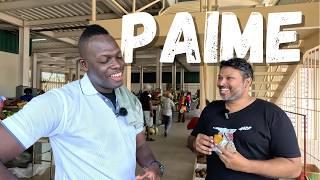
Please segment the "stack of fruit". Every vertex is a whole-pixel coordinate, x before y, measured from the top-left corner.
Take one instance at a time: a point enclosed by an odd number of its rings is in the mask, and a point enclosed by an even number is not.
[[[5,118],[10,116],[14,114],[14,112],[7,110],[3,110],[2,113],[4,114]]]
[[[197,168],[196,170],[195,168],[196,177],[199,178],[205,178],[207,173],[206,172],[206,168]]]

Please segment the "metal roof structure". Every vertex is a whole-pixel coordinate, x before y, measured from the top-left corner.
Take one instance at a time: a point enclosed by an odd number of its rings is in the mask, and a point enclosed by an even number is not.
[[[0,29],[12,31],[18,33],[19,27],[25,26],[30,28],[31,38],[33,39],[32,46],[32,52],[37,53],[39,61],[44,61],[41,66],[46,69],[65,72],[75,63],[68,62],[65,67],[61,66],[62,61],[76,60],[78,56],[76,48],[78,39],[84,27],[89,24],[92,17],[92,0],[71,0],[67,1],[61,0],[43,0],[39,1],[33,0],[0,0]],[[144,11],[156,16],[161,12],[165,14],[174,13],[181,11],[189,11],[187,12],[199,11],[201,1],[153,0],[96,0],[96,20],[114,19],[118,19],[127,14],[133,11]],[[236,7],[261,6],[274,4],[273,0],[245,0],[241,1],[231,0],[226,0],[222,1],[217,1],[220,7]],[[186,71],[198,71],[198,67],[186,64],[183,65],[187,67]],[[146,55],[148,59],[155,59],[154,55]],[[148,61],[151,67],[155,67],[155,63]],[[146,51],[141,54],[150,54],[150,52]],[[209,1],[202,0],[204,3]],[[141,64],[146,64],[142,62]]]

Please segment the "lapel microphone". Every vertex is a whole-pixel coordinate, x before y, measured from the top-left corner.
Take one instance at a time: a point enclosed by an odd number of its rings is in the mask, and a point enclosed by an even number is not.
[[[123,107],[122,106],[119,110],[119,112],[115,115],[120,116],[126,116],[128,113],[127,109]]]
[[[227,120],[229,119],[229,110],[228,109],[224,109],[224,115]]]

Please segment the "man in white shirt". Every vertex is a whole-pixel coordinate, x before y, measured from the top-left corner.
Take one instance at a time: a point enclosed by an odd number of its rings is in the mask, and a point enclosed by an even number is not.
[[[61,180],[68,179],[97,179],[120,180],[129,180],[149,178],[155,180],[163,173],[163,166],[155,158],[152,152],[146,143],[143,131],[143,120],[137,119],[135,114],[142,114],[141,105],[135,96],[122,86],[123,82],[123,76],[124,64],[119,47],[111,35],[103,28],[97,25],[90,25],[82,34],[79,40],[80,62],[82,68],[86,73],[82,79],[68,84],[61,88],[52,90],[31,100],[24,108],[12,116],[4,120],[0,125],[0,179],[16,179],[2,164],[15,157],[33,144],[41,137],[49,137],[53,152],[56,166],[55,179]],[[122,108],[120,100],[121,95],[136,104],[130,109]],[[136,161],[144,170],[143,174],[135,177]]]

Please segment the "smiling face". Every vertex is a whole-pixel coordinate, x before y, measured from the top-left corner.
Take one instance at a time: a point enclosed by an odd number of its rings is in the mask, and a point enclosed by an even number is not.
[[[110,93],[114,89],[121,86],[123,83],[123,79],[124,61],[121,55],[121,52],[119,47],[113,38],[109,35],[95,35],[90,38],[87,43],[84,52],[80,61],[82,68],[87,74],[91,82],[97,91],[104,93]]]
[[[244,77],[240,70],[230,67],[226,66],[221,68],[219,73],[218,75],[217,86],[219,90],[220,95],[223,100],[231,102],[236,101],[248,95],[249,87],[251,83],[251,78],[244,78]]]

